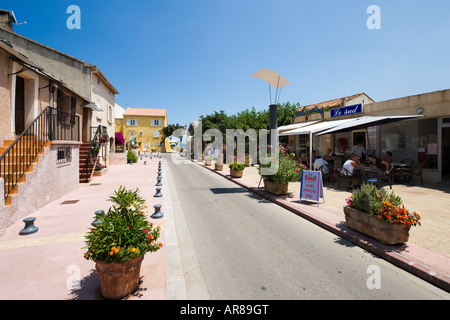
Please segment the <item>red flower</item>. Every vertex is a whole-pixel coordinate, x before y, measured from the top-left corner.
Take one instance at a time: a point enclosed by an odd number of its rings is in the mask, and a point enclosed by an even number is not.
[[[149,230],[145,229],[144,228],[143,233],[147,233],[148,231]]]

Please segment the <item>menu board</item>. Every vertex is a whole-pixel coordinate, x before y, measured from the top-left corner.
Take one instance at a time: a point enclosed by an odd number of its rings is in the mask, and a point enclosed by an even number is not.
[[[312,201],[317,201],[318,205],[321,197],[324,201],[322,178],[321,171],[313,171],[303,170],[302,173],[301,180],[300,193],[300,197],[299,201],[305,200]]]

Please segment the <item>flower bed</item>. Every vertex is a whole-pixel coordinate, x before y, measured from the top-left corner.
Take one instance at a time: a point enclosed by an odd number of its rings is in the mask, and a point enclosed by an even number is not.
[[[346,199],[347,205],[344,209],[346,223],[348,227],[371,237],[385,244],[393,245],[401,243],[407,242],[409,238],[409,231],[412,226],[421,225],[419,213],[411,212],[405,208],[400,197],[383,189],[378,189],[372,185],[363,184],[360,189],[356,189],[350,197]]]

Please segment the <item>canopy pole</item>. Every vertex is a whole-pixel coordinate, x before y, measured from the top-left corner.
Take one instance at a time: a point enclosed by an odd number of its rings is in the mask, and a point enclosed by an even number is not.
[[[370,139],[369,136],[368,131],[368,127],[365,127],[366,134],[366,138],[368,143],[368,150],[371,151]]]
[[[312,132],[310,132],[310,158],[309,156],[310,160],[310,169],[312,172],[312,142],[313,144],[312,137]]]

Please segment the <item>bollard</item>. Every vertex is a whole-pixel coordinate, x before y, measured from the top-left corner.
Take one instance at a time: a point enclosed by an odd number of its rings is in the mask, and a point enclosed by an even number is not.
[[[160,176],[157,177],[158,182],[157,182],[156,186],[162,186],[161,179],[163,178]]]
[[[100,220],[99,220],[104,214],[105,213],[104,210],[99,210],[95,212],[95,217],[96,217],[94,221],[90,224],[94,227],[95,227],[99,224],[104,223]]]
[[[155,211],[153,215],[151,215],[151,218],[156,219],[162,218],[164,215],[162,211],[161,213],[161,204],[156,204],[158,205],[154,205]]]
[[[147,164],[145,160],[144,163],[145,166]]]
[[[25,222],[25,227],[19,233],[19,235],[29,235],[37,232],[39,229],[38,227],[34,226],[34,221],[37,219],[34,217],[29,217],[31,218],[27,218],[23,219],[23,222]]]
[[[156,197],[162,197],[163,196],[161,192],[161,188],[156,188],[156,192],[157,191],[155,195],[153,196]]]

